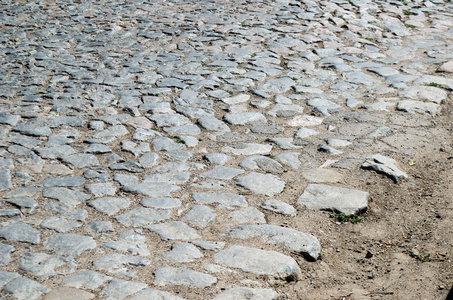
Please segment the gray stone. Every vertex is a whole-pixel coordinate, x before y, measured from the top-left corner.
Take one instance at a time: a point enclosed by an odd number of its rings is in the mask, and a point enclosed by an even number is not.
[[[262,203],[261,208],[278,213],[290,216],[295,216],[296,214],[296,209],[292,206],[284,202],[273,199],[269,199],[265,201]]]
[[[94,194],[95,197],[112,196],[116,194],[117,188],[110,182],[106,183],[97,183],[89,184],[85,185],[85,187],[90,193]]]
[[[282,174],[284,171],[282,165],[273,159],[263,156],[250,156],[242,160],[239,164],[239,166],[248,169],[255,170],[260,169],[266,172],[277,174]]]
[[[58,300],[62,299],[69,300],[90,300],[95,298],[95,295],[86,291],[81,290],[67,287],[57,287],[43,297],[42,300]]]
[[[86,210],[79,208],[75,208],[61,203],[55,202],[48,202],[42,207],[47,210],[48,210],[53,214],[58,215],[63,217],[80,221],[84,221],[88,214]]]
[[[192,197],[197,203],[204,204],[211,204],[218,203],[222,207],[226,208],[231,209],[235,207],[247,207],[248,204],[244,196],[234,194],[230,193],[192,193]]]
[[[11,261],[10,254],[11,253],[15,251],[15,249],[13,246],[1,243],[0,244],[0,265],[4,265],[10,262]],[[1,289],[1,285],[0,287]]]
[[[258,288],[254,288],[235,286],[231,288],[215,297],[213,300],[275,300],[280,299],[280,295],[276,292],[270,289]]]
[[[137,128],[134,133],[132,137],[132,140],[143,141],[148,141],[154,139],[155,137],[159,137],[163,134],[155,130],[151,129]]]
[[[15,273],[0,271],[0,289],[4,289],[3,288],[7,283],[20,276],[19,274]]]
[[[196,231],[183,222],[179,221],[168,221],[163,223],[146,226],[144,227],[147,229],[158,234],[162,240],[188,240],[200,238],[200,237]]]
[[[49,136],[52,132],[50,128],[46,126],[37,126],[31,125],[21,124],[14,127],[13,130],[21,133],[26,135],[35,136]]]
[[[129,300],[151,300],[149,299],[158,300],[183,300],[183,298],[178,297],[168,292],[156,290],[154,289],[144,289],[133,295]]]
[[[136,293],[146,288],[148,284],[137,282],[135,282],[118,279],[112,279],[106,287],[102,289],[101,294],[106,296],[108,300],[116,300],[123,299]]]
[[[135,143],[131,141],[122,141],[121,144],[122,150],[125,151],[132,153],[135,157],[137,157],[144,153],[150,152],[150,150],[149,143],[143,142],[139,142],[138,146],[136,143]]]
[[[192,125],[192,122],[186,117],[182,115],[176,114],[155,114],[150,117],[150,120],[154,121],[157,125],[159,127],[170,127],[188,125]]]
[[[439,115],[441,109],[440,105],[435,103],[418,101],[412,100],[403,100],[399,102],[398,101],[397,109],[403,111],[411,113],[427,113],[433,116],[435,116]]]
[[[303,127],[302,127],[298,129],[294,136],[296,138],[304,139],[309,137],[312,136],[319,134],[319,132],[315,130]]]
[[[6,200],[6,202],[7,202],[19,207],[20,207],[22,212],[26,212],[29,214],[33,213],[36,208],[38,207],[38,203],[32,198],[28,197],[16,197]]]
[[[217,282],[217,278],[213,276],[204,273],[198,272],[188,269],[177,268],[171,267],[164,267],[158,269],[154,271],[155,278],[154,280],[154,284],[159,286],[172,285],[183,285],[195,288],[205,288],[210,286]]]
[[[134,255],[146,256],[151,255],[146,244],[145,236],[136,234],[132,231],[128,231],[126,232],[118,233],[115,237],[116,241],[111,241],[104,244],[102,248],[112,249],[118,251],[125,252]]]
[[[159,157],[157,154],[153,153],[146,153],[140,157],[139,162],[142,166],[146,168],[150,168],[154,166],[158,163],[159,159]]]
[[[308,142],[300,141],[294,141],[293,138],[270,138],[267,140],[276,144],[281,148],[279,149],[288,150],[295,149],[299,149],[306,145],[307,143]]]
[[[143,178],[143,184],[156,183],[179,184],[183,184],[188,182],[192,173],[185,171],[182,172],[171,172],[160,174],[152,174],[148,175]]]
[[[230,153],[234,155],[244,155],[248,156],[253,155],[259,155],[257,154],[265,155],[270,154],[270,153],[272,149],[272,145],[261,144],[253,143],[241,143],[243,144],[238,144],[230,146],[226,146],[222,148],[222,152]]]
[[[92,138],[99,139],[110,137],[116,137],[123,136],[129,134],[129,132],[125,126],[121,125],[113,125],[115,126],[111,126],[104,130],[96,133],[92,136],[94,137]]]
[[[146,266],[150,264],[150,260],[140,257],[129,255],[125,255],[116,253],[112,253],[103,256],[93,261],[93,267],[97,269],[97,270],[108,271],[108,272],[133,278],[137,278],[136,273],[136,267],[141,267]],[[135,267],[129,267],[133,265]]]
[[[89,205],[93,207],[97,210],[101,212],[110,216],[115,214],[121,210],[125,208],[129,207],[131,201],[127,198],[103,197],[105,198],[100,198],[89,202]]]
[[[75,206],[91,198],[91,196],[80,191],[61,187],[50,187],[43,190],[43,196],[48,198],[55,199],[64,204],[71,206]]]
[[[285,152],[276,156],[275,159],[281,163],[290,167],[294,169],[298,169],[301,165],[301,161],[299,159],[299,153],[293,152]]]
[[[227,155],[222,153],[209,153],[211,154],[207,154],[203,157],[206,159],[211,163],[215,164],[222,165],[229,161],[232,158]]]
[[[257,209],[253,207],[246,207],[237,211],[231,212],[228,216],[231,220],[237,223],[244,224],[261,224],[266,223],[265,216],[264,214]]]
[[[0,191],[1,191],[13,188],[12,187],[12,185],[10,171],[9,169],[0,169]]]
[[[83,177],[79,176],[72,176],[68,177],[64,177],[48,178],[44,180],[41,184],[42,186],[47,187],[71,187],[80,186],[84,184],[85,183],[85,179]]]
[[[0,124],[3,124],[12,126],[16,126],[16,125],[21,119],[22,118],[18,115],[13,115],[5,114],[1,113],[0,116]]]
[[[46,218],[40,223],[40,227],[57,231],[58,232],[66,232],[79,227],[83,225],[78,222],[72,220],[68,220],[68,219],[51,216]]]
[[[130,210],[114,218],[124,226],[129,227],[138,227],[159,222],[168,219],[171,215],[171,211],[167,210],[160,210],[152,208],[141,208],[137,207]]]
[[[276,135],[282,132],[283,132],[283,127],[279,126],[271,125],[254,125],[249,129],[253,132],[256,133],[272,135]]]
[[[322,144],[322,143],[318,145],[317,148],[318,151],[327,153],[331,155],[338,155],[342,154],[342,151],[335,149],[325,144]]]
[[[100,233],[107,232],[113,232],[113,226],[111,222],[109,221],[90,221],[92,222],[88,222],[85,228],[86,231],[93,235],[96,235]]]
[[[95,156],[91,154],[74,154],[72,155],[64,156],[61,158],[63,162],[65,162],[73,165],[78,168],[82,168],[94,166],[98,166],[99,162]]]
[[[242,170],[228,167],[220,166],[215,166],[214,168],[208,171],[201,174],[200,175],[200,176],[209,178],[220,179],[231,179],[240,174],[242,174],[245,172]]]
[[[197,120],[198,124],[203,128],[209,131],[229,132],[230,132],[230,128],[222,121],[214,117],[210,116],[205,116],[207,117],[202,117]]]
[[[34,276],[42,278],[48,278],[53,277],[59,275],[63,275],[74,272],[78,263],[74,259],[60,256],[53,256],[43,253],[25,253],[20,257],[19,264],[19,269],[28,273]]]
[[[117,164],[110,165],[109,168],[111,170],[120,170],[127,171],[133,173],[140,173],[144,171],[145,169],[143,166],[138,163],[134,161],[127,161],[125,162],[124,162]]]
[[[269,196],[281,193],[285,186],[285,182],[281,180],[275,175],[267,174],[266,175],[254,172],[249,173],[249,174],[235,179],[235,183],[247,189],[256,194],[263,194]]]
[[[294,229],[272,225],[262,224],[264,225],[243,225],[235,227],[229,232],[225,234],[232,237],[244,239],[251,238],[259,236],[264,242],[282,245],[290,250],[301,254],[312,260],[317,260],[321,253],[321,246],[318,240],[313,235],[295,230]]]
[[[216,215],[212,209],[206,206],[202,205],[195,205],[185,214],[182,220],[187,222],[200,228],[204,228],[206,227],[215,220]]]
[[[327,142],[327,144],[333,147],[345,147],[351,145],[352,143],[348,141],[339,139],[328,139]]]
[[[175,150],[184,149],[186,145],[179,143],[176,142],[170,138],[166,137],[162,137],[154,140],[153,141],[153,146],[155,151],[164,151]]]
[[[215,262],[218,264],[233,268],[238,268],[245,272],[254,273],[254,274],[271,276],[275,278],[289,282],[301,279],[301,271],[296,261],[290,257],[274,251],[268,251],[235,245],[220,251],[214,257]]]
[[[59,158],[64,156],[71,155],[75,154],[76,152],[71,146],[67,145],[58,145],[60,146],[47,147],[39,148],[35,149],[42,158]]]
[[[179,199],[175,198],[162,197],[160,198],[145,198],[140,201],[140,204],[146,207],[149,207],[159,209],[169,209],[176,208],[181,206],[181,202]]]
[[[386,175],[396,182],[396,183],[401,180],[408,178],[408,175],[397,167],[396,162],[394,159],[378,154],[374,154],[369,158],[362,164],[362,168],[366,169],[370,169],[375,171]]]
[[[6,284],[2,291],[13,295],[15,299],[22,300],[32,300],[39,299],[41,295],[46,293],[51,290],[43,285],[42,285],[35,281],[22,277],[18,277]]]
[[[82,271],[66,278],[62,281],[62,285],[71,287],[75,288],[79,288],[93,290],[98,288],[104,285],[104,284],[112,279],[112,277],[99,273],[92,271]]]
[[[0,237],[1,237],[8,241],[22,242],[34,244],[40,244],[40,232],[32,227],[22,222],[13,223],[4,225],[0,228]]]
[[[44,248],[48,250],[53,250],[56,254],[61,255],[67,256],[76,257],[80,256],[83,252],[93,249],[97,246],[95,241],[90,237],[83,236],[75,234],[55,234],[47,239],[44,244]]]
[[[341,182],[343,178],[343,175],[335,171],[330,169],[319,168],[315,168],[313,169],[309,169],[302,172],[302,176],[307,180],[310,182],[323,183],[332,183]]]
[[[216,241],[211,241],[197,240],[195,241],[191,241],[191,243],[203,249],[204,250],[210,250],[212,251],[222,249],[224,248],[225,244],[224,242]]]
[[[267,121],[265,117],[265,116],[260,113],[254,112],[242,112],[244,113],[230,114],[225,114],[224,117],[225,121],[231,124],[232,125],[241,125],[260,124],[265,124]]]
[[[297,202],[298,206],[304,206],[310,209],[325,209],[339,211],[347,215],[356,214],[361,212],[367,209],[369,194],[366,192],[350,189],[319,184],[309,184],[305,189],[303,193],[299,198]]]
[[[177,263],[183,263],[192,262],[196,259],[204,257],[200,250],[193,245],[189,243],[185,242],[175,242],[172,246],[171,251],[165,252],[158,257],[160,259],[169,261]]]

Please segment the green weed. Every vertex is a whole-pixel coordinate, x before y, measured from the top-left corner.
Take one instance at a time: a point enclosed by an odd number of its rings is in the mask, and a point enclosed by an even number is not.
[[[331,217],[336,219],[340,222],[349,222],[354,224],[359,222],[363,220],[363,215],[357,216],[350,214],[352,215],[347,215],[342,212],[339,212],[333,211],[331,215]]]

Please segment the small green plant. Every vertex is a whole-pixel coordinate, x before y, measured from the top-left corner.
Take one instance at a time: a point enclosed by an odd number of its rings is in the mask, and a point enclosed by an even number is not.
[[[275,159],[275,155],[269,155],[271,154],[267,155],[266,156],[272,159]]]
[[[420,254],[418,258],[418,259],[422,261],[426,261],[430,260],[430,256],[431,256],[429,253],[425,255],[424,254]]]
[[[407,15],[412,15],[414,14],[410,11],[406,10],[402,12],[404,13],[402,14]]]
[[[387,35],[383,34],[382,35],[383,38],[387,38]]]
[[[405,24],[406,27],[411,28],[415,28],[415,26],[410,24]]]
[[[201,138],[198,138],[198,141],[203,141],[205,139]]]
[[[175,137],[174,136],[175,142],[180,143],[184,143],[184,141],[182,139]]]
[[[229,90],[227,90],[225,91],[231,95],[233,94],[233,92]]]
[[[357,216],[352,215],[347,215],[342,212],[339,212],[333,211],[331,215],[331,217],[336,219],[341,222],[349,222],[354,224],[359,222],[363,220],[363,215]]]
[[[372,38],[364,37],[359,37],[362,39],[370,41],[374,41],[373,40]]]
[[[154,128],[156,127],[152,128],[151,129],[155,131],[159,131],[159,128]]]
[[[430,82],[432,83],[427,84],[427,86],[438,87],[439,87],[439,84],[434,82]]]
[[[409,4],[406,2],[401,3],[406,6]]]

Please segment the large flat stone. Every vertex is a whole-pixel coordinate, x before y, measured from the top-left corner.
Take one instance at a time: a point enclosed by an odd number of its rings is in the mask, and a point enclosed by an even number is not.
[[[323,209],[338,211],[342,212],[347,215],[359,213],[367,209],[369,193],[362,191],[320,184],[309,184],[305,189],[303,193],[299,198],[297,202],[298,205],[306,207],[310,209]]]
[[[172,285],[182,285],[191,287],[196,288],[203,288],[208,287],[212,285],[217,282],[217,278],[211,275],[195,271],[188,269],[169,267],[158,268],[154,273],[155,275],[154,284],[159,286]]]
[[[302,275],[299,267],[296,261],[290,257],[274,251],[268,251],[235,245],[220,251],[214,257],[215,262],[218,264],[233,268],[238,268],[246,272],[253,273],[259,275],[264,275],[271,276],[277,279],[288,281],[296,281],[300,279]]]
[[[285,186],[285,182],[281,180],[277,176],[269,174],[264,174],[252,172],[244,176],[239,177],[235,179],[235,183],[249,190],[253,193],[258,194],[263,194],[269,196],[281,193]]]

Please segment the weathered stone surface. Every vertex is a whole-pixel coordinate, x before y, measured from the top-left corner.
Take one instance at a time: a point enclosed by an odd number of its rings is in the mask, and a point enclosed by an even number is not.
[[[230,153],[234,155],[244,155],[248,156],[252,155],[256,155],[260,154],[265,155],[270,154],[270,153],[272,149],[272,145],[261,144],[251,143],[242,143],[244,144],[239,144],[231,146],[226,146],[222,148],[222,152]]]
[[[215,166],[214,168],[208,171],[201,174],[202,178],[203,177],[218,179],[231,179],[240,174],[244,173],[244,171],[240,169],[231,168],[229,167],[219,166]]]
[[[64,204],[71,206],[76,206],[81,203],[91,198],[91,196],[78,190],[71,189],[60,187],[50,187],[43,190],[43,196],[48,198],[55,199]]]
[[[220,251],[214,257],[215,263],[233,268],[238,268],[244,271],[260,275],[267,275],[279,279],[287,281],[296,281],[301,279],[302,273],[295,260],[290,257],[274,251],[268,251],[235,245]]]
[[[0,244],[0,265],[3,265],[9,263],[11,260],[10,253],[14,252],[15,250],[15,248],[13,246],[1,243]]]
[[[270,289],[258,288],[253,288],[236,286],[231,288],[217,296],[212,300],[275,300],[279,299],[280,295],[276,292]]]
[[[78,288],[91,290],[96,289],[104,285],[104,284],[112,279],[112,277],[99,273],[92,271],[82,271],[74,275],[70,276],[63,280],[62,285],[79,289]]]
[[[244,196],[230,193],[209,193],[203,192],[205,193],[192,193],[192,197],[197,203],[204,204],[214,204],[216,203],[223,207],[229,208],[240,207],[244,207],[249,206]]]
[[[231,220],[237,223],[244,224],[261,224],[266,223],[265,216],[265,215],[256,208],[252,207],[247,207],[231,213],[228,216]]]
[[[202,205],[195,205],[184,215],[183,220],[187,222],[200,228],[204,228],[206,227],[215,220],[216,215],[212,209],[206,206]]]
[[[106,287],[102,289],[101,294],[106,296],[109,300],[119,299],[123,299],[134,294],[147,287],[147,284],[139,282],[135,282],[118,279],[112,279]]]
[[[183,300],[183,299],[168,292],[156,290],[154,289],[144,289],[137,293],[132,296],[129,300],[147,300],[151,299],[160,300]]]
[[[97,269],[97,270],[108,271],[108,272],[133,278],[137,278],[136,271],[137,267],[142,267],[147,265],[151,262],[148,259],[140,257],[129,255],[125,255],[117,253],[110,253],[112,254],[107,254],[93,261],[93,267]],[[135,267],[129,267],[133,265]]]
[[[199,258],[204,257],[200,250],[193,245],[189,243],[181,242],[175,242],[172,246],[171,251],[165,252],[158,257],[158,258],[169,261],[178,263],[191,262]]]
[[[18,277],[6,284],[3,289],[4,292],[14,295],[14,298],[20,300],[32,300],[39,299],[41,295],[43,295],[51,290],[43,285],[42,285],[35,281],[22,277]]]
[[[141,208],[137,207],[130,210],[114,218],[122,224],[127,227],[137,227],[150,224],[156,223],[168,219],[171,215],[171,211],[167,210],[160,210],[152,208]]]
[[[201,238],[196,231],[183,222],[179,221],[168,221],[168,222],[157,224],[146,226],[144,227],[147,229],[158,234],[162,240],[189,240]]]
[[[74,272],[77,265],[77,262],[73,259],[60,256],[51,256],[47,254],[43,253],[26,253],[21,256],[19,263],[19,269],[35,276],[43,278],[47,278],[52,277],[58,275],[62,275]]]
[[[262,171],[271,173],[276,174],[282,174],[284,170],[281,164],[274,160],[268,157],[262,156],[250,156],[242,160],[239,164],[239,166],[244,168],[254,170],[261,169]]]
[[[47,239],[44,245],[45,249],[52,250],[59,255],[67,256],[76,257],[80,256],[83,252],[93,249],[97,246],[95,241],[90,237],[83,236],[75,234],[55,234]]]
[[[278,213],[286,215],[293,216],[296,214],[296,209],[292,206],[284,202],[273,199],[267,199],[261,206],[261,208]]]
[[[43,228],[54,230],[58,232],[66,232],[81,226],[82,224],[78,222],[64,218],[54,217],[47,217],[39,224]]]
[[[212,285],[217,282],[217,278],[213,276],[203,273],[195,271],[188,269],[177,268],[171,267],[163,267],[155,270],[154,275],[155,275],[154,284],[159,286],[174,285],[183,285],[196,288],[203,288],[208,287]]]
[[[40,232],[32,227],[22,222],[13,223],[4,225],[0,228],[0,237],[1,237],[8,241],[25,242],[25,243],[38,244],[40,243]]]
[[[281,193],[285,186],[285,182],[279,179],[277,176],[269,174],[264,175],[256,172],[252,172],[247,175],[239,177],[235,179],[235,183],[247,189],[256,194],[263,194],[269,196]]]
[[[396,164],[396,160],[379,154],[375,154],[369,158],[362,164],[362,168],[366,169],[370,169],[375,171],[386,175],[396,182],[408,178],[407,174],[399,169]]]
[[[13,188],[12,187],[11,176],[10,171],[9,169],[0,169],[0,191],[1,191]]]
[[[305,189],[303,193],[299,198],[297,202],[298,205],[306,207],[310,209],[324,209],[340,211],[348,215],[358,213],[367,209],[369,195],[367,192],[344,188],[319,184],[309,184]]]
[[[70,300],[90,300],[95,298],[95,295],[86,291],[81,290],[72,288],[64,287],[60,287],[58,288],[53,290],[43,296],[42,300],[63,300],[61,299]]]
[[[225,121],[232,125],[240,125],[259,124],[265,124],[267,121],[265,117],[265,116],[260,113],[254,112],[242,112],[244,113],[229,114],[225,114],[224,117]]]
[[[121,210],[126,208],[129,207],[131,201],[127,198],[103,197],[105,198],[100,198],[93,200],[89,202],[89,205],[93,207],[100,212],[101,212],[110,216],[115,214]]]

